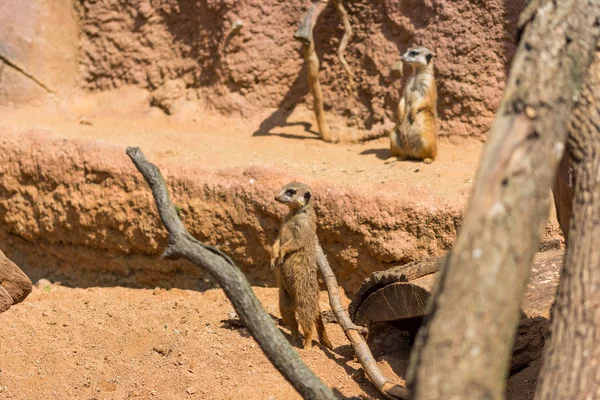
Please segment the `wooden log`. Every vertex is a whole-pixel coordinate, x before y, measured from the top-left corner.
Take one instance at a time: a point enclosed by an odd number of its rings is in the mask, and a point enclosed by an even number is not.
[[[365,280],[349,307],[350,317],[355,324],[366,326],[370,332],[368,342],[370,346],[394,342],[377,335],[397,335],[398,343],[404,332],[408,332],[411,344],[425,314],[425,309],[433,288],[441,258],[434,258],[424,261],[411,263],[384,271],[375,272]],[[550,309],[553,302],[559,277],[559,273],[564,255],[564,250],[554,250],[536,254],[528,287],[522,305],[522,316],[515,336],[511,366],[511,372],[516,372],[526,367],[541,356],[546,336]],[[386,353],[384,348],[372,348],[373,353],[380,355]]]
[[[354,87],[354,80],[353,82],[354,75],[352,71],[345,58],[344,53],[349,41],[351,40],[353,33],[351,25],[349,21],[348,14],[344,7],[342,0],[333,0],[333,3],[344,26],[344,34],[340,42],[337,52],[338,58],[348,76],[348,87],[351,91]]]
[[[4,312],[13,305],[21,302],[28,296],[32,289],[32,284],[29,278],[23,273],[19,267],[4,255],[4,253],[0,250],[0,313]]]
[[[337,280],[329,264],[317,237],[315,237],[316,241],[317,259],[318,266],[325,279],[328,291],[331,307],[338,322],[344,331],[352,346],[356,356],[362,366],[368,378],[386,398],[393,400],[399,400],[411,398],[408,390],[402,386],[390,380],[379,368],[362,334],[366,332],[358,327],[352,322],[342,306],[338,288]]]
[[[418,262],[413,262],[386,270],[375,272],[363,282],[350,305],[348,311],[351,319],[356,323],[367,326],[369,320],[376,321],[392,321],[395,314],[404,315],[403,319],[423,316],[425,311],[424,305],[429,297],[433,283],[433,277],[422,279],[438,271],[442,258],[433,258]],[[414,300],[413,295],[419,297]],[[387,285],[392,287],[386,289]]]
[[[1,286],[0,287],[0,313],[2,313],[10,308],[14,303],[13,299],[12,298],[5,289]]]

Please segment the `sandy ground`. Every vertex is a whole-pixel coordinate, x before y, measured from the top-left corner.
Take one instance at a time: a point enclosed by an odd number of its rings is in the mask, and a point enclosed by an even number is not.
[[[241,323],[221,289],[210,289],[200,292],[181,290],[110,288],[67,288],[56,284],[38,288],[21,304],[0,315],[0,398],[5,399],[192,399],[219,399],[242,398],[249,400],[301,398],[272,366]],[[325,383],[347,397],[356,396],[369,399],[383,398],[366,379],[342,331],[337,324],[328,323],[326,327],[334,346],[332,353],[316,343],[311,350],[297,349],[304,361]],[[535,387],[537,365],[524,370],[509,381],[508,399],[519,400],[530,399]],[[279,322],[276,288],[253,288],[269,313]],[[405,371],[407,360],[393,359],[390,365],[384,358],[379,360],[380,367],[390,376]],[[329,309],[325,292],[321,296],[321,309]],[[280,325],[281,329],[289,339],[289,331]]]
[[[200,292],[183,290],[150,290],[113,287],[70,288],[54,285],[33,291],[25,302],[0,315],[0,399],[123,399],[127,398],[158,399],[299,399],[298,395],[271,365],[237,318],[232,307],[221,290],[210,288]],[[439,160],[430,165],[412,162],[383,163],[389,157],[388,138],[363,143],[330,145],[317,139],[305,114],[292,114],[287,125],[260,132],[261,115],[251,121],[197,114],[180,119],[167,117],[157,109],[132,108],[130,104],[147,104],[141,93],[126,89],[118,96],[81,99],[67,106],[33,110],[0,108],[0,129],[15,135],[30,132],[68,139],[85,138],[120,146],[138,145],[154,160],[219,169],[255,165],[290,169],[300,175],[315,175],[345,187],[361,186],[367,189],[386,190],[387,186],[415,188],[429,192],[441,201],[448,198],[467,199],[483,146],[480,142],[441,143]],[[376,390],[365,378],[341,329],[335,324],[327,324],[335,348],[332,353],[317,345],[310,351],[298,350],[303,359],[327,385],[338,390],[345,396],[380,398]],[[509,399],[530,399],[535,384],[536,368],[523,371],[509,382]],[[277,320],[279,316],[276,288],[258,288],[254,289],[269,313]],[[406,361],[396,359],[393,364],[396,371],[406,368]],[[390,374],[394,369],[384,360],[380,360],[381,367]],[[322,310],[329,309],[326,298],[322,292]]]
[[[4,323],[0,325],[0,399],[122,399],[126,398],[171,399],[225,399],[241,397],[248,399],[300,399],[294,390],[271,365],[239,320],[221,289],[210,289],[203,292],[180,290],[149,290],[120,288],[100,288],[76,289],[53,285],[40,289],[36,288],[24,303],[12,308],[0,317]],[[352,351],[338,324],[326,324],[335,348],[333,353],[316,344],[311,350],[297,349],[304,360],[326,384],[347,396],[376,396],[372,386],[365,379],[359,364],[353,358]],[[254,288],[269,313],[278,319],[277,290],[270,288]],[[322,293],[322,308],[327,308],[326,294]],[[281,328],[288,338],[289,330]]]
[[[0,129],[17,134],[32,131],[48,136],[62,138],[84,138],[121,146],[138,146],[154,159],[194,167],[221,169],[255,165],[287,170],[302,175],[317,176],[343,187],[362,186],[384,190],[387,185],[430,191],[442,198],[467,197],[484,144],[474,140],[462,140],[458,143],[441,141],[438,160],[430,165],[409,161],[385,164],[385,160],[390,157],[388,138],[353,144],[329,144],[319,140],[310,121],[314,119],[312,113],[301,109],[291,115],[285,126],[275,127],[266,132],[260,129],[260,122],[269,115],[269,111],[250,120],[243,120],[195,111],[176,117],[168,117],[156,108],[146,108],[145,94],[132,87],[115,93],[85,97],[61,108],[12,109],[0,107]]]

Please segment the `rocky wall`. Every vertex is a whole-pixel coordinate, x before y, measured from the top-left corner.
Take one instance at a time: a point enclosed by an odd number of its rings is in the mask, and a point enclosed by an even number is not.
[[[169,85],[178,89],[186,100],[200,100],[220,112],[249,117],[266,108],[275,110],[263,123],[257,133],[264,133],[284,123],[296,104],[307,102],[308,89],[298,43],[291,39],[301,16],[309,5],[309,1],[217,0],[81,0],[76,3],[81,22],[80,69],[81,85],[90,90],[106,90],[132,83],[153,90]],[[348,89],[347,78],[336,57],[336,50],[344,31],[334,8],[330,5],[321,16],[315,29],[316,48],[321,60],[321,75],[326,110],[333,128],[348,135],[381,133],[392,123],[401,85],[400,79],[391,74],[391,68],[408,46],[419,44],[434,50],[438,87],[441,136],[484,138],[501,99],[509,61],[515,49],[513,28],[526,0],[424,0],[354,0],[345,2],[354,34],[345,56],[356,75],[354,89]],[[241,31],[231,30],[237,20],[243,23]]]

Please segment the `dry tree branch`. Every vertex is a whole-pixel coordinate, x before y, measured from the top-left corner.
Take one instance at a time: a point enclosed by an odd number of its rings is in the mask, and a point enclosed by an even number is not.
[[[409,386],[415,399],[504,399],[512,344],[520,313],[520,303],[526,288],[533,258],[549,213],[551,182],[563,153],[571,111],[598,42],[600,19],[600,3],[596,1],[562,1],[540,0],[533,2],[523,15],[521,22],[526,25],[512,65],[503,100],[489,135],[466,214],[458,237],[451,252],[442,264],[428,309],[429,314],[419,333],[412,353],[408,376]]]
[[[229,257],[218,249],[201,243],[190,234],[182,223],[170,198],[165,181],[158,168],[147,160],[141,150],[136,147],[128,147],[126,153],[131,159],[150,187],[162,222],[169,234],[169,244],[162,257],[169,259],[184,257],[209,272],[222,288],[232,303],[237,313],[269,360],[304,398],[317,400],[326,399],[334,400],[336,398],[333,393],[303,362],[287,340],[282,334],[254,294],[246,278]]]
[[[366,333],[367,329],[363,327],[356,326],[351,320],[347,312],[342,305],[338,289],[338,284],[335,276],[319,243],[317,237],[316,241],[317,253],[317,261],[319,268],[323,275],[327,286],[330,304],[338,322],[344,331],[351,344],[358,359],[369,379],[386,398],[391,399],[409,399],[409,393],[407,389],[388,380],[383,374],[377,365],[375,360],[364,338],[361,333]]]
[[[573,187],[567,184],[557,193],[567,215],[560,225],[569,224],[565,233],[568,243],[555,302],[553,306],[549,340],[545,343],[543,364],[537,384],[535,399],[540,400],[597,398],[600,391],[600,378],[597,361],[600,357],[600,309],[598,305],[600,301],[600,249],[598,245],[600,238],[600,152],[600,53],[596,53],[596,57],[589,70],[578,103],[573,110],[569,132],[567,160],[561,171],[568,176],[569,163],[572,167]]]
[[[346,48],[353,35],[353,31],[349,20],[347,12],[344,7],[343,0],[333,0],[334,5],[343,24],[344,28],[344,33],[337,51],[337,55],[339,60],[348,76],[349,81],[349,87],[351,90],[354,86],[354,75],[344,56]]]
[[[294,39],[298,40],[302,45],[302,52],[307,65],[307,75],[309,86],[313,99],[313,106],[320,136],[324,141],[333,143],[339,141],[330,131],[325,119],[325,114],[323,106],[323,95],[319,80],[319,61],[318,56],[315,51],[313,36],[313,29],[317,19],[328,3],[324,1],[316,1],[311,6],[302,18],[297,31],[294,35]]]

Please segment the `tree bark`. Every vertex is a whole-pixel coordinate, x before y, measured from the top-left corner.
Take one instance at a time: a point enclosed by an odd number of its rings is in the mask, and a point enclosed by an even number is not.
[[[428,309],[428,316],[418,335],[412,354],[408,377],[410,389],[416,399],[503,399],[512,345],[520,313],[520,303],[526,288],[532,260],[549,213],[549,193],[558,163],[563,155],[571,110],[585,73],[592,60],[598,37],[598,17],[600,13],[600,3],[593,1],[560,1],[539,0],[531,3],[520,22],[525,27],[511,70],[504,97],[489,136],[466,215],[454,248],[442,264]]]
[[[213,278],[218,282],[232,303],[238,315],[270,361],[301,395],[305,399],[335,399],[333,392],[306,366],[277,327],[254,294],[245,276],[227,255],[215,248],[201,243],[189,233],[179,218],[175,207],[171,200],[163,177],[158,168],[147,160],[139,148],[130,146],[126,152],[151,188],[161,220],[169,234],[169,245],[162,258],[174,259],[184,257],[208,271]]]
[[[573,170],[575,178],[573,192],[573,206],[571,215],[567,250],[556,299],[552,312],[550,338],[547,344],[535,398],[539,400],[556,399],[585,399],[600,398],[600,52],[596,56],[587,76],[580,101],[573,111],[569,132],[568,151],[573,164]]]

